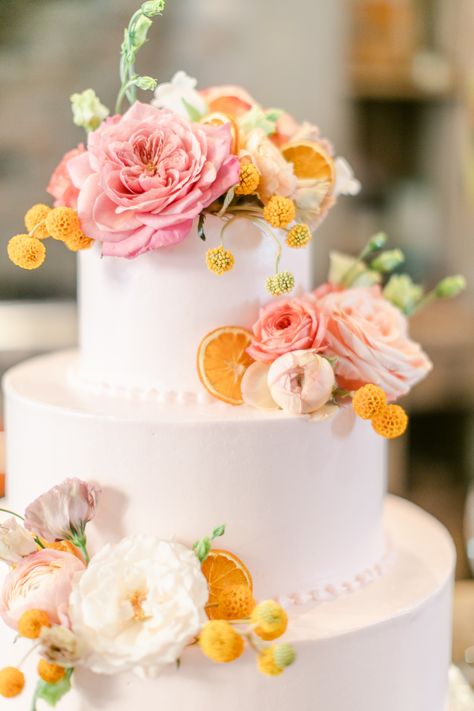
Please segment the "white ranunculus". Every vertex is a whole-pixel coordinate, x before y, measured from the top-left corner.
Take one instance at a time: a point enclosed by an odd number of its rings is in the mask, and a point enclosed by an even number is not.
[[[156,676],[165,666],[176,662],[184,649],[198,634],[206,619],[205,608],[208,598],[208,587],[197,558],[193,551],[178,543],[161,540],[153,536],[138,535],[127,538],[115,545],[108,545],[95,556],[84,573],[77,580],[70,599],[70,618],[73,631],[80,641],[84,651],[82,663],[96,673],[110,674],[131,671],[142,677]]]
[[[15,564],[21,561],[21,559],[37,551],[38,548],[32,535],[23,528],[13,516],[0,523],[0,559],[10,564]]]
[[[315,349],[293,351],[279,357],[270,366],[268,373],[267,380],[271,395],[274,400],[281,409],[292,414],[309,414],[318,411],[331,399],[333,390],[336,385],[334,372],[329,360],[319,355]]]
[[[169,82],[161,84],[155,89],[155,99],[150,103],[159,108],[166,108],[176,113],[185,118],[191,118],[187,109],[187,105],[200,116],[207,114],[207,105],[205,100],[195,89],[198,80],[188,76],[184,71],[178,71]]]

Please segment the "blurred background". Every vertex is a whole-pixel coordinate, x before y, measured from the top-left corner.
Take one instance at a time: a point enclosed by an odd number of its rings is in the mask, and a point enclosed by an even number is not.
[[[434,373],[412,393],[407,404],[412,416],[409,434],[391,447],[391,490],[412,499],[441,519],[449,527],[458,547],[455,659],[461,660],[465,648],[474,643],[474,591],[470,579],[474,565],[474,495],[469,487],[474,478],[474,27],[474,2],[467,0],[294,0],[290,3],[263,0],[169,0],[165,15],[155,23],[149,44],[140,55],[140,70],[166,82],[178,68],[198,78],[200,86],[223,83],[243,84],[263,105],[287,107],[297,118],[315,121],[353,166],[364,187],[357,199],[342,199],[317,234],[314,258],[315,277],[324,278],[330,248],[357,252],[371,234],[383,228],[407,256],[407,270],[428,286],[447,273],[464,273],[470,286],[463,298],[431,307],[412,320],[412,334],[423,343],[435,364]],[[118,52],[123,30],[138,2],[131,0],[0,0],[0,241],[0,371],[31,354],[75,344],[75,257],[51,239],[46,265],[30,274],[12,266],[6,257],[6,240],[21,229],[23,214],[32,203],[47,200],[44,188],[61,155],[84,138],[72,124],[68,96],[92,85],[106,105],[113,105],[118,83]]]

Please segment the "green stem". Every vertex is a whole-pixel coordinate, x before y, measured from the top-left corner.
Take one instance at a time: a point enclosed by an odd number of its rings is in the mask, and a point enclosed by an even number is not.
[[[11,515],[23,521],[25,520],[23,516],[12,511],[4,508],[0,508],[0,513],[6,513]]]
[[[420,310],[434,301],[438,298],[436,294],[436,290],[433,290],[424,295],[418,302],[407,314],[408,316],[412,316]]]
[[[132,84],[134,84],[136,78],[135,76],[130,79],[126,83],[122,85],[118,95],[115,107],[115,111],[118,115],[120,112],[122,103],[124,98],[127,93],[127,91]]]
[[[73,543],[78,549],[82,554],[87,565],[90,561],[90,556],[87,549],[86,541],[85,537],[80,537],[82,538],[73,539],[72,541]]]
[[[282,252],[282,246],[280,241],[273,231],[269,230],[267,226],[267,223],[260,219],[256,220],[259,227],[263,233],[271,237],[274,241],[276,245],[276,253],[275,270],[275,274],[279,274],[279,269]]]

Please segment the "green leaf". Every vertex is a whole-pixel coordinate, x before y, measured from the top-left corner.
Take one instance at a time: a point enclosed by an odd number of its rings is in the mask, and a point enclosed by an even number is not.
[[[205,221],[205,217],[206,217],[205,213],[201,213],[199,216],[198,223],[198,235],[202,241],[206,241],[205,228],[204,229]]]
[[[212,538],[213,540],[224,535],[225,534],[226,526],[227,525],[223,524],[215,528],[212,533]]]
[[[191,104],[183,97],[181,98],[182,102],[188,114],[189,118],[192,122],[198,122],[202,117],[201,113]]]
[[[208,556],[212,546],[211,541],[208,536],[194,542],[193,549],[200,562],[204,562]]]
[[[225,195],[224,201],[222,206],[220,210],[219,211],[218,216],[220,216],[224,215],[231,203],[234,198],[235,194],[235,188],[233,187],[229,189]]]
[[[39,680],[37,686],[35,696],[35,701],[33,707],[33,711],[36,709],[36,701],[40,699],[46,701],[50,706],[55,707],[59,702],[71,689],[71,678],[74,670],[71,668],[66,670],[66,673],[62,680],[54,684],[48,683],[42,680]]]

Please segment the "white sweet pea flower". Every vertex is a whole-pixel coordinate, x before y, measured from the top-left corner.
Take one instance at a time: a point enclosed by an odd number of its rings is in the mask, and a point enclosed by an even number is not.
[[[72,630],[78,639],[83,652],[82,663],[96,673],[113,674],[130,671],[142,677],[155,677],[164,667],[177,661],[185,647],[195,639],[206,620],[205,607],[208,600],[208,586],[195,553],[179,543],[164,541],[152,536],[139,535],[127,538],[115,545],[108,545],[95,556],[84,573],[77,580],[70,599],[70,615]]]
[[[0,559],[9,564],[15,564],[21,561],[21,559],[37,551],[37,546],[32,535],[25,530],[13,516],[0,523]]]
[[[349,163],[343,157],[337,157],[335,160],[335,166],[336,176],[333,195],[336,197],[340,195],[346,195],[355,196],[360,192],[361,186],[360,181],[355,178],[353,170]]]
[[[159,108],[166,108],[185,118],[195,118],[189,114],[194,113],[200,117],[207,113],[207,107],[206,102],[202,96],[196,91],[197,80],[189,76],[183,71],[178,71],[173,77],[170,82],[161,84],[155,89],[155,99],[150,103]]]

